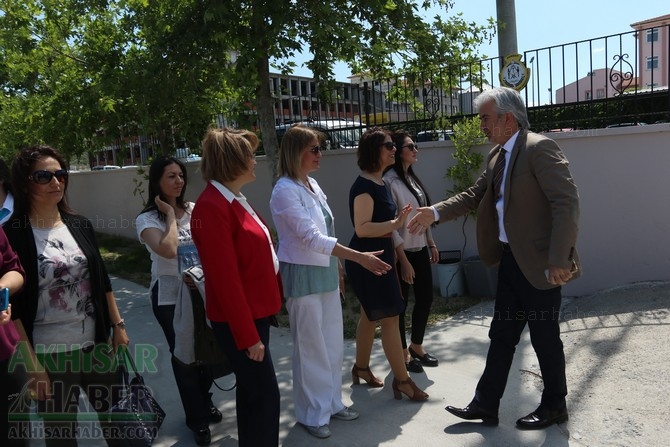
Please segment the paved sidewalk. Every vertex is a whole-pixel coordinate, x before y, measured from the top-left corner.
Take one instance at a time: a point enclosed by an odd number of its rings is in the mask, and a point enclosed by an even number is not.
[[[392,378],[379,341],[375,342],[371,368],[386,383],[382,389],[351,385],[350,370],[356,350],[353,341],[345,340],[345,360],[343,370],[343,391],[346,402],[362,413],[358,420],[350,422],[332,420],[332,436],[325,440],[317,440],[295,423],[291,395],[291,338],[288,329],[273,329],[270,346],[276,368],[281,394],[280,444],[285,447],[460,446],[464,447],[485,446],[635,446],[666,445],[670,436],[670,407],[667,400],[670,393],[670,283],[653,282],[636,284],[605,291],[588,297],[564,299],[562,330],[567,362],[569,422],[538,431],[520,431],[515,428],[516,419],[534,410],[538,404],[542,385],[537,362],[526,330],[519,345],[500,410],[500,426],[493,427],[462,421],[443,410],[446,405],[464,406],[470,401],[483,368],[488,344],[487,334],[492,312],[492,300],[470,309],[430,329],[425,340],[425,348],[441,360],[438,368],[426,368],[426,373],[412,375],[416,383],[431,395],[426,403],[394,400],[391,389]],[[168,415],[153,446],[195,446],[190,432],[185,426],[183,412],[170,367],[167,347],[161,331],[152,314],[147,289],[122,279],[113,279],[114,288],[132,343],[152,344],[158,347],[158,374],[146,373],[144,377]],[[225,415],[222,423],[211,425],[213,445],[227,447],[237,446],[234,393],[215,390],[214,401]],[[218,381],[222,388],[229,387],[233,380],[231,375]],[[86,441],[79,445],[105,445],[98,441]]]

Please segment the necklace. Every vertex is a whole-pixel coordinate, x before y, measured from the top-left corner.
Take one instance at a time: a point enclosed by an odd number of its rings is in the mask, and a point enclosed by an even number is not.
[[[384,182],[382,176],[376,176],[367,172],[361,172],[361,177],[365,178],[379,185],[384,185]]]
[[[308,189],[313,192],[313,190],[310,183],[308,178],[302,179],[301,177],[299,180],[302,184],[304,186]]]
[[[29,219],[31,227],[41,229],[47,229],[54,228],[61,225],[63,221],[62,220],[59,213],[57,216],[48,218],[41,216],[30,216]]]

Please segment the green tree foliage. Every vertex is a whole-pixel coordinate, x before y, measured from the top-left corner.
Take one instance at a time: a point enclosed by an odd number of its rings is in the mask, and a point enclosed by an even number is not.
[[[466,118],[454,124],[454,133],[451,138],[454,144],[454,151],[452,155],[456,163],[448,168],[445,176],[453,181],[453,188],[447,191],[448,195],[453,195],[461,192],[469,188],[474,184],[476,177],[480,172],[483,159],[483,155],[477,152],[473,152],[472,148],[477,145],[485,142],[485,136],[481,130],[479,116]]]
[[[196,148],[205,129],[218,113],[244,127],[259,123],[264,148],[271,161],[268,166],[275,172],[277,147],[274,113],[276,99],[270,89],[270,69],[291,72],[297,54],[308,51],[313,57],[305,64],[314,74],[324,101],[329,102],[335,61],[346,61],[354,72],[379,77],[409,71],[420,72],[421,79],[435,79],[438,67],[474,60],[479,43],[492,37],[493,21],[482,27],[462,20],[460,16],[447,17],[455,5],[449,0],[360,0],[355,2],[340,0],[295,0],[290,2],[271,0],[0,0],[0,84],[4,92],[0,102],[0,151],[14,151],[20,146],[41,141],[55,145],[70,154],[77,155],[120,139],[124,143],[130,136],[147,135],[157,139],[162,152],[182,143]],[[430,7],[438,7],[441,12],[428,22],[421,16]],[[464,73],[449,73],[460,80]]]
[[[132,136],[147,135],[157,138],[161,152],[169,152],[179,143],[198,146],[204,131],[217,113],[226,111],[226,99],[232,95],[225,83],[226,74],[230,68],[228,53],[224,50],[227,38],[213,15],[219,8],[210,8],[207,2],[187,0],[164,0],[157,2],[143,0],[107,1],[54,0],[3,0],[0,4],[0,83],[4,94],[0,101],[0,152],[11,153],[23,145],[44,142],[54,145],[70,155],[77,155],[117,140],[124,146]]]

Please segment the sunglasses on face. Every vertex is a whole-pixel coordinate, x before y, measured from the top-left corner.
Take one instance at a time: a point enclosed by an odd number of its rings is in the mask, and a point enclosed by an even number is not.
[[[315,155],[321,152],[321,147],[319,146],[314,146],[310,148],[309,147],[308,151]]]
[[[407,147],[408,148],[412,151],[416,150],[417,152],[418,150],[418,145],[414,143],[410,143],[401,147],[403,148]]]
[[[380,145],[386,148],[386,149],[390,151],[396,148],[396,147],[395,143],[391,142],[385,142]]]
[[[65,169],[61,169],[54,172],[43,170],[39,170],[32,173],[28,178],[37,184],[49,184],[54,176],[60,183],[64,183],[68,178],[68,173]]]

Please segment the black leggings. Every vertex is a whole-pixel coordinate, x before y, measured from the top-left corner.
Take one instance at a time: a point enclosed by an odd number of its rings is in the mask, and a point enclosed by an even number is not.
[[[212,404],[210,390],[213,380],[211,373],[208,367],[200,365],[186,365],[182,363],[173,356],[175,341],[175,334],[173,324],[175,305],[158,305],[158,284],[156,283],[152,290],[152,310],[166,337],[171,355],[171,365],[185,414],[186,424],[192,431],[198,431],[207,428],[209,424],[209,409]]]
[[[400,278],[401,292],[406,303],[408,302],[409,288],[413,288],[415,299],[415,304],[412,313],[411,338],[411,342],[417,345],[422,345],[433,299],[433,285],[432,272],[428,250],[428,247],[424,247],[419,251],[404,251],[415,272],[414,284],[408,284]],[[403,349],[407,348],[407,343],[405,331],[405,311],[399,315],[399,327]],[[398,271],[400,275],[400,265],[398,265]]]

